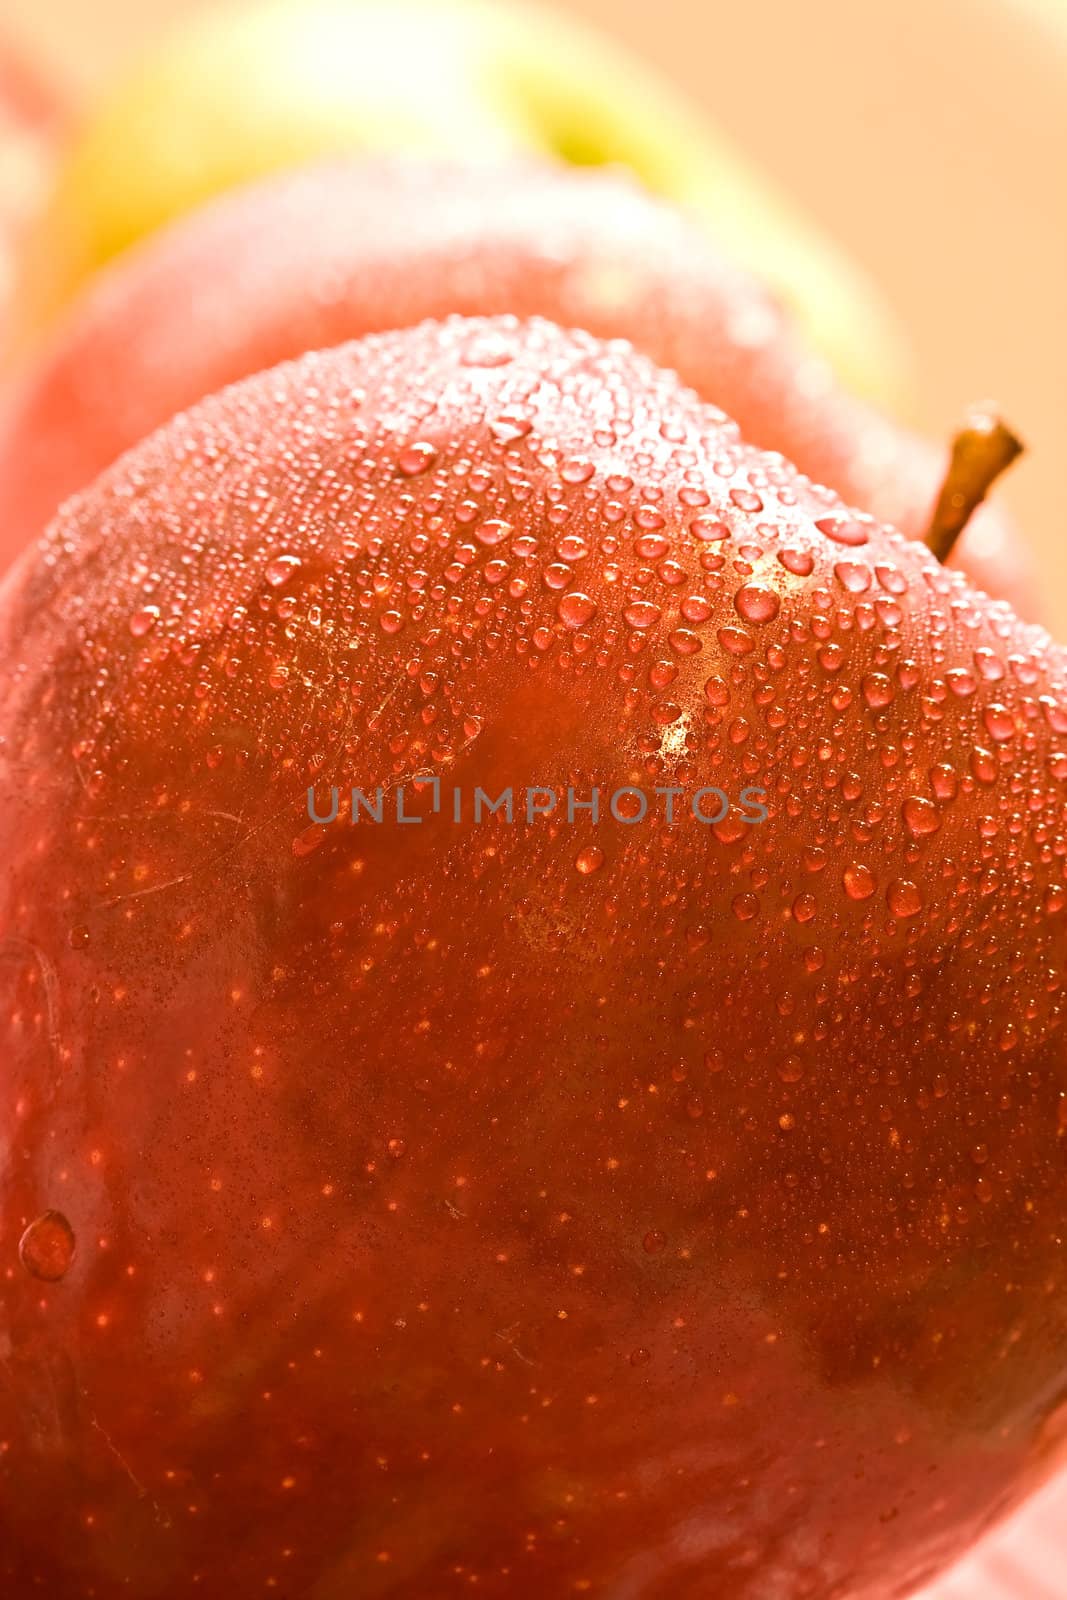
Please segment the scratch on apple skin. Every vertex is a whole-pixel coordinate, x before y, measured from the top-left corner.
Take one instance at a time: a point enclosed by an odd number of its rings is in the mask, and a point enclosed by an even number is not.
[[[538,1364],[526,1355],[518,1348],[513,1336],[517,1332],[518,1324],[510,1328],[496,1332],[495,1337],[503,1343],[514,1355],[519,1361],[528,1366],[533,1367]]]
[[[233,824],[238,831],[236,836],[219,851],[164,882],[139,889],[124,891],[97,902],[92,909],[96,911],[109,910],[126,902],[168,891],[194,880],[203,873],[213,871],[233,856],[259,834],[268,830],[288,812],[291,802],[287,801],[272,812],[249,825],[246,817],[221,810],[200,808],[197,814]],[[349,708],[335,748],[331,753],[327,766],[336,761],[344,748],[354,722],[354,712]],[[150,811],[136,816],[104,815],[99,820],[122,822],[134,821],[143,822]],[[378,714],[383,712],[401,685],[399,677],[393,689],[386,697]]]
[[[45,1010],[49,1047],[54,1068],[58,1071],[61,1055],[61,1046],[59,998],[59,979],[55,965],[40,945],[28,939],[12,935],[0,941],[0,958],[34,962],[39,972],[45,1001]]]
[[[152,1506],[158,1523],[165,1528],[171,1526],[171,1519],[163,1511],[158,1502],[151,1497],[146,1487],[138,1478],[130,1465],[101,1424],[95,1414],[91,1414],[89,1418],[90,1426],[99,1433],[109,1451],[115,1458],[134,1487],[140,1499],[148,1499]]]

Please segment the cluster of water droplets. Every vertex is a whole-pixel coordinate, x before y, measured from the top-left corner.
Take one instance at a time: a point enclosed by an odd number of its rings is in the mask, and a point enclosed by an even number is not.
[[[302,790],[345,763],[351,780],[370,785],[449,767],[506,724],[517,697],[550,725],[555,704],[588,709],[574,764],[647,784],[754,786],[767,794],[769,821],[749,828],[734,810],[712,829],[656,827],[623,842],[548,836],[576,885],[614,905],[639,897],[653,926],[667,903],[690,952],[707,947],[740,982],[799,984],[802,1014],[772,1039],[775,1060],[801,1063],[812,1047],[854,1053],[854,1014],[834,996],[858,994],[879,1028],[922,1019],[925,992],[951,952],[961,963],[961,1028],[983,1047],[1008,1052],[1060,1025],[1058,990],[1010,965],[1020,916],[1055,967],[1064,890],[1067,707],[1062,659],[1040,632],[1024,629],[904,540],[809,484],[778,458],[749,451],[729,423],[626,349],[507,323],[420,328],[293,364],[204,405],[149,445],[120,482],[77,510],[85,550],[104,539],[114,553],[107,579],[63,591],[60,614],[100,669],[79,709],[79,762],[102,779],[157,734],[233,790],[241,758]],[[322,831],[295,841],[295,858],[310,859]],[[1000,997],[991,1009],[970,1000],[982,987]]]

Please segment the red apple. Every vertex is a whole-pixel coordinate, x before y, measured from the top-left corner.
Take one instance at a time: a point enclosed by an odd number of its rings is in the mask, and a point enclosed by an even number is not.
[[[0,1570],[13,1596],[226,1600],[269,1592],[325,1600],[594,1595],[617,1600],[878,1600],[905,1593],[951,1558],[1041,1470],[1062,1426],[1067,1186],[1063,1139],[1067,662],[1059,649],[906,540],[741,441],[736,427],[628,348],[535,321],[456,319],[371,338],[254,376],[175,419],[69,504],[0,595],[4,1006]],[[559,791],[555,813],[526,818],[526,790]],[[517,809],[474,820],[474,788]],[[347,820],[353,786],[383,818]]]
[[[8,558],[40,531],[61,500],[174,413],[227,383],[311,348],[453,312],[542,314],[606,337],[623,336],[737,419],[747,438],[788,455],[807,474],[912,535],[923,535],[944,469],[945,451],[910,435],[837,387],[826,364],[803,345],[761,286],[718,254],[698,225],[644,193],[626,177],[535,162],[486,168],[395,160],[336,164],[265,182],[211,205],[139,249],[100,279],[29,378],[0,435],[0,553]],[[1024,552],[1001,516],[989,508],[976,517],[961,546],[961,562],[980,585],[1030,611],[1033,602]]]
[[[335,155],[425,153],[476,160],[534,151],[584,165],[623,164],[664,197],[687,205],[728,251],[778,290],[813,342],[860,393],[892,401],[907,387],[898,329],[866,276],[756,169],[673,81],[568,6],[496,0],[242,0],[239,4],[167,6],[179,15],[97,102],[58,172],[45,215],[28,248],[18,299],[23,335],[53,317],[100,265],[165,223],[218,193],[277,170]],[[101,21],[95,9],[82,25],[84,32]]]

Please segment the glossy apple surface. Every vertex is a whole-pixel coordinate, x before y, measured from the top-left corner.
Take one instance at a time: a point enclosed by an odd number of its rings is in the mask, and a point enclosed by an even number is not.
[[[534,151],[586,165],[622,164],[662,195],[695,209],[721,247],[771,285],[852,388],[893,404],[906,386],[900,332],[869,281],[768,183],[668,80],[600,32],[560,9],[484,0],[255,0],[245,4],[203,7],[179,22],[98,106],[64,166],[25,275],[21,314],[31,326],[48,319],[99,266],[147,234],[210,197],[255,177],[321,157],[349,153],[412,153],[481,160]]]
[[[35,364],[0,427],[0,556],[10,557],[41,529],[61,501],[171,415],[231,381],[321,345],[454,312],[538,314],[609,337],[624,336],[735,418],[748,439],[786,455],[812,477],[915,536],[924,533],[945,466],[946,450],[919,440],[845,393],[760,284],[731,263],[692,223],[624,177],[529,160],[494,165],[383,160],[329,164],[232,194],[167,231],[102,275]],[[953,556],[982,587],[1032,613],[1035,604],[1025,549],[1000,513],[983,507]]]
[[[638,355],[546,324],[452,319],[306,357],[217,395],[143,444],[67,509],[0,596],[4,1005],[0,1568],[12,1593],[60,1600],[308,1595],[324,1600],[595,1595],[610,1600],[887,1600],[924,1580],[1015,1498],[1056,1446],[1064,1384],[1064,886],[1067,663],[1057,647],[904,540],[740,441],[736,428]],[[435,815],[415,773],[461,789],[680,789],[674,826],[657,797],[644,821]],[[398,791],[421,822],[309,822],[307,787]],[[768,820],[697,822],[688,800],[705,786],[767,791]]]

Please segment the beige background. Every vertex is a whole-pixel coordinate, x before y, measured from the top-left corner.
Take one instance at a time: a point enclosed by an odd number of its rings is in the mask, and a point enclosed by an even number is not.
[[[596,19],[660,65],[705,105],[714,118],[875,275],[913,338],[918,368],[918,421],[937,434],[947,434],[970,400],[995,399],[1031,448],[1004,490],[1040,557],[1052,623],[1067,638],[1067,0],[572,0],[569,7]],[[87,84],[105,75],[118,51],[130,48],[190,0],[2,0],[6,19]]]

